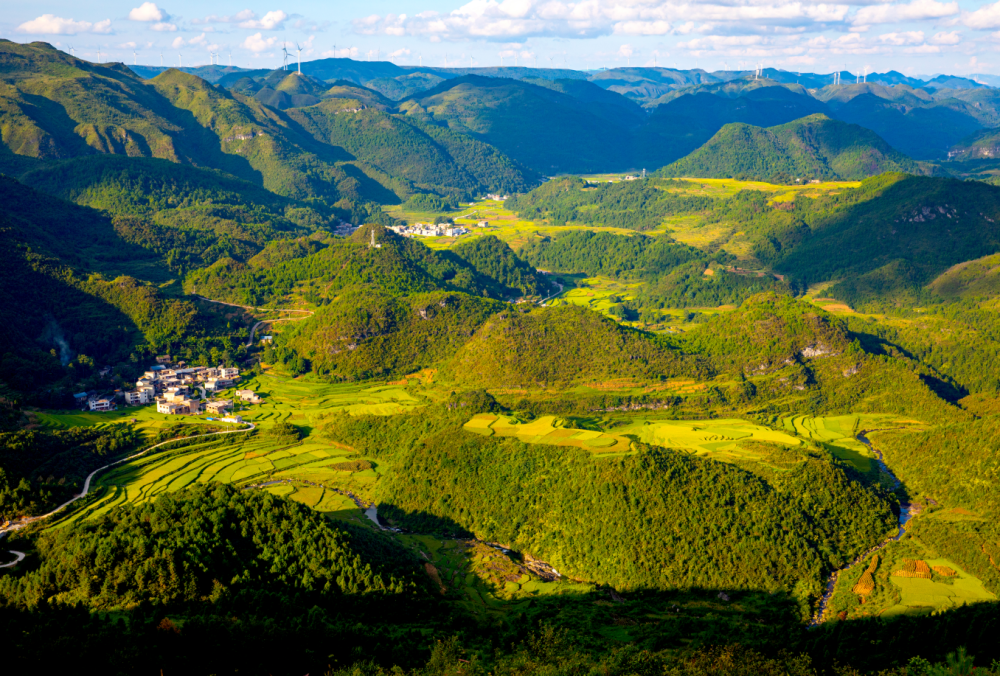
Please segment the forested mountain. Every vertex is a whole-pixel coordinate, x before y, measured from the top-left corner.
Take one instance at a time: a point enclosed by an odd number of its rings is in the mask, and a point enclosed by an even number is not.
[[[465,76],[443,82],[438,86],[400,102],[399,107],[407,115],[484,139],[508,155],[537,171],[548,173],[567,171],[599,171],[601,167],[615,166],[627,168],[630,159],[624,153],[629,131],[641,121],[623,114],[619,120],[609,121],[607,106],[596,98],[588,100],[556,90],[520,81],[472,76]]]
[[[250,91],[254,98],[213,85],[193,75],[170,69],[145,82],[122,66],[89,64],[40,43],[21,45],[4,41],[0,46],[7,89],[0,104],[5,120],[4,146],[15,155],[4,155],[0,165],[21,174],[32,162],[15,158],[64,159],[101,153],[166,159],[181,164],[218,170],[290,198],[319,200],[347,215],[369,203],[395,203],[420,188],[467,194],[485,190],[517,190],[529,186],[536,178],[489,145],[442,131],[417,133],[427,159],[368,150],[387,145],[376,128],[354,128],[349,135],[314,133],[299,126],[304,119],[292,120],[278,111],[289,106],[307,106],[328,100],[314,116],[348,116],[378,95],[278,71]],[[359,156],[337,144],[349,137]],[[381,117],[375,125],[399,126],[398,122]],[[362,95],[365,101],[353,103],[347,96]]]
[[[848,124],[817,114],[778,126],[764,128],[741,124],[727,124],[703,146],[690,155],[660,170],[660,175],[726,178],[748,178],[767,179],[783,175],[804,180],[856,180],[890,171],[920,172],[915,162],[891,147],[874,133],[857,125]]]
[[[372,108],[361,110],[345,110],[344,99],[335,98],[309,107],[289,110],[289,117],[320,142],[345,149],[354,157],[393,176],[411,182],[413,189],[437,191],[444,193],[474,194],[486,191],[516,192],[528,190],[537,180],[536,176],[496,148],[472,137],[416,119],[391,115]]]
[[[0,183],[3,211],[0,215],[0,245],[3,249],[2,284],[5,320],[0,328],[0,379],[22,393],[41,395],[66,373],[59,368],[79,361],[78,373],[88,373],[96,360],[125,361],[138,344],[163,345],[186,336],[194,337],[203,333],[195,309],[189,302],[165,298],[157,287],[134,277],[156,267],[159,257],[119,232],[112,218],[99,211],[59,200],[22,186],[14,180],[2,177]],[[47,391],[55,404],[70,393]]]
[[[85,63],[42,43],[2,42],[0,54],[0,621],[5,665],[16,672],[65,673],[86,664],[113,674],[328,674],[332,676],[653,676],[937,676],[997,672],[1000,580],[995,444],[1000,424],[1000,315],[997,311],[1000,189],[991,185],[987,133],[962,141],[971,161],[916,165],[875,129],[890,128],[922,158],[935,157],[943,140],[1000,122],[995,91],[948,75],[924,82],[894,72],[836,87],[825,74],[617,68],[586,73],[557,68],[413,68],[385,62],[325,59],[288,70],[156,69]],[[179,412],[124,396],[151,367],[163,374],[157,395],[212,401],[211,413]],[[449,224],[433,236],[388,226],[405,220]],[[228,383],[188,366],[237,367]],[[980,180],[939,178],[946,170]]]

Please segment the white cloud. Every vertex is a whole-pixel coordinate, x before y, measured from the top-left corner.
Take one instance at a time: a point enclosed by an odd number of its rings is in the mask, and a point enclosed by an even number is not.
[[[107,34],[111,33],[111,21],[108,19],[94,23],[58,17],[51,14],[45,14],[35,19],[23,23],[16,28],[17,32],[44,35],[75,35],[81,33],[92,33]]]
[[[464,5],[448,13],[427,11],[412,15],[375,15],[353,20],[354,31],[361,34],[407,34],[460,39],[503,40],[513,38],[544,37],[588,38],[604,35],[663,35],[673,32],[684,32],[673,25],[700,22],[702,32],[720,28],[745,31],[776,30],[798,30],[804,26],[846,21],[852,4],[806,0],[580,0],[573,2],[553,0],[471,0]],[[848,0],[856,4],[866,0]]]
[[[196,37],[188,39],[188,44],[193,45],[203,45],[207,44],[207,40],[206,33],[202,33],[202,34]]]
[[[185,45],[185,40],[181,37],[177,37],[171,42],[173,49],[177,49]]]
[[[352,47],[348,48],[338,48],[334,50],[328,50],[321,53],[320,56],[327,58],[357,58],[359,51],[357,47]],[[400,50],[408,52],[410,50]]]
[[[960,43],[962,39],[961,35],[956,30],[951,32],[940,32],[935,34],[929,41],[931,44],[940,45],[955,45]]]
[[[166,22],[160,22],[151,26],[152,30],[160,32],[173,32],[177,31],[177,26],[174,24]]]
[[[127,42],[119,44],[119,48],[134,49],[137,47],[137,43],[133,42],[129,41],[131,42]]]
[[[909,4],[897,3],[882,4],[863,7],[856,12],[852,20],[855,25],[865,25],[906,22],[949,17],[959,13],[959,7],[957,2],[944,3],[933,0],[912,0]]]
[[[970,13],[966,14],[962,17],[962,22],[968,27],[981,30],[1000,28],[1000,1],[992,4],[986,5]]]
[[[388,58],[397,58],[405,56],[410,56],[411,52],[408,48],[401,48],[403,49],[398,49],[388,54]]]
[[[249,36],[242,42],[242,47],[256,53],[262,52],[272,48],[276,45],[277,39],[276,37],[263,38],[262,33],[259,32],[254,35]]]
[[[259,19],[251,12],[251,17],[241,20],[238,24],[239,28],[269,30],[277,30],[283,28],[283,23],[288,19],[288,15],[284,11],[278,10],[266,13],[263,17]]]
[[[884,44],[897,46],[908,45],[918,45],[924,43],[924,33],[921,31],[911,31],[907,32],[898,32],[883,34],[878,37],[879,41]]]
[[[140,22],[163,22],[169,19],[170,15],[152,2],[145,2],[138,7],[131,10],[128,16],[129,20]]]

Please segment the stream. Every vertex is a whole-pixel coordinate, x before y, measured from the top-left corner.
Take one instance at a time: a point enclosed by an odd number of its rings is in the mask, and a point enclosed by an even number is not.
[[[828,606],[834,592],[839,575],[865,560],[875,553],[883,549],[893,542],[900,540],[906,532],[905,526],[915,512],[912,505],[901,502],[899,518],[899,532],[894,536],[888,538],[883,542],[861,554],[853,560],[832,573],[828,581],[826,588],[815,613],[809,623],[810,628],[817,627],[824,621]],[[855,437],[867,446],[874,456],[880,471],[892,480],[892,489],[900,487],[900,481],[888,468],[880,451],[873,446],[865,435],[867,431],[863,431]]]

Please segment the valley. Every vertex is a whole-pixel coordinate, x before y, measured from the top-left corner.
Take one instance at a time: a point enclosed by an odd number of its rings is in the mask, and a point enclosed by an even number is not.
[[[11,641],[11,666],[67,670],[81,655],[115,673],[390,674],[747,674],[936,676],[967,649],[982,674],[997,671],[1000,579],[996,441],[1000,432],[1000,312],[996,281],[1000,195],[988,154],[999,90],[960,77],[924,81],[886,72],[846,86],[772,68],[756,74],[641,67],[604,70],[429,68],[338,58],[307,61],[297,70],[132,67],[84,61],[45,42],[0,42],[0,256],[0,633]]]

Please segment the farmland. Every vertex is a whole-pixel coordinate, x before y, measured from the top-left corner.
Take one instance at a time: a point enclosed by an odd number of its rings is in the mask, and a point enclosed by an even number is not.
[[[871,616],[920,615],[985,601],[996,601],[997,597],[985,588],[983,581],[965,570],[954,561],[939,555],[921,541],[918,534],[905,536],[902,540],[892,543],[880,553],[878,566],[858,566],[839,577],[831,607],[835,614],[842,619]],[[929,517],[917,516],[916,521]]]

